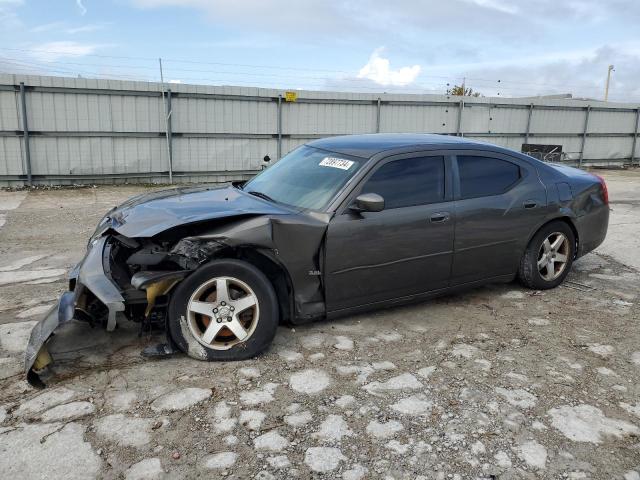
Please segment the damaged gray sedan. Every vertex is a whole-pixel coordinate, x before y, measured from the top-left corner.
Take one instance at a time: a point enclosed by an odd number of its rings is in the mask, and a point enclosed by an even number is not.
[[[606,237],[609,212],[605,181],[580,170],[545,163],[504,148],[449,136],[401,134],[328,137],[298,148],[248,182],[221,187],[182,187],[138,196],[111,210],[99,223],[88,244],[86,256],[70,273],[69,288],[49,314],[33,328],[24,363],[31,384],[41,384],[37,372],[51,362],[45,343],[55,330],[73,319],[112,330],[122,321],[139,322],[142,330],[158,325],[166,331],[168,343],[161,348],[166,353],[180,350],[199,360],[240,360],[256,356],[271,343],[279,323],[297,324],[422,299],[491,282],[508,282],[518,277],[524,285],[536,289],[554,288],[564,280],[574,260],[597,247]]]

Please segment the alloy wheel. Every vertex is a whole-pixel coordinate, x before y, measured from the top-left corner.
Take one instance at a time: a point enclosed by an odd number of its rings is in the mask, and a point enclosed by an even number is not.
[[[256,295],[249,285],[239,279],[231,277],[217,277],[207,281],[198,287],[190,297],[187,307],[188,324],[191,332],[199,343],[209,348],[217,350],[227,350],[238,344],[247,340],[255,331],[259,318],[259,303]]]
[[[570,247],[568,238],[562,233],[558,232],[554,232],[547,237],[542,244],[539,250],[537,262],[537,268],[542,278],[547,281],[552,281],[556,279],[562,274],[566,267],[569,257]]]

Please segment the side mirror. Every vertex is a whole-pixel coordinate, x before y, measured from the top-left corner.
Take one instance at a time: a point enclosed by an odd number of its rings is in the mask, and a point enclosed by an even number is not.
[[[359,212],[378,212],[383,210],[385,206],[385,202],[383,197],[378,194],[374,193],[365,193],[358,196],[350,208],[354,211]]]

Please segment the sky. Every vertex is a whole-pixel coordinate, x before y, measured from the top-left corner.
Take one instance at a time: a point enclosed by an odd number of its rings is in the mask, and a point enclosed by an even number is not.
[[[448,87],[463,83],[486,96],[511,97],[570,93],[577,97],[602,99],[608,66],[613,64],[609,100],[640,103],[640,0],[345,0],[296,0],[0,0],[0,72],[160,81],[158,58],[162,58],[164,80],[184,83],[270,87],[277,88],[374,92],[445,93]]]

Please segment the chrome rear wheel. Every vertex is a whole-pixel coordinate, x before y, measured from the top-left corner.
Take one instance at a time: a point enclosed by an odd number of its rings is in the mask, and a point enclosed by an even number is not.
[[[570,248],[569,238],[560,232],[553,232],[543,241],[538,253],[537,264],[538,270],[542,278],[547,281],[552,281],[561,276],[565,269],[569,260]]]
[[[555,220],[541,227],[533,236],[522,255],[518,271],[518,276],[521,282],[527,287],[539,290],[544,290],[554,288],[561,284],[569,273],[576,253],[577,242],[574,231],[568,222],[561,220]]]

